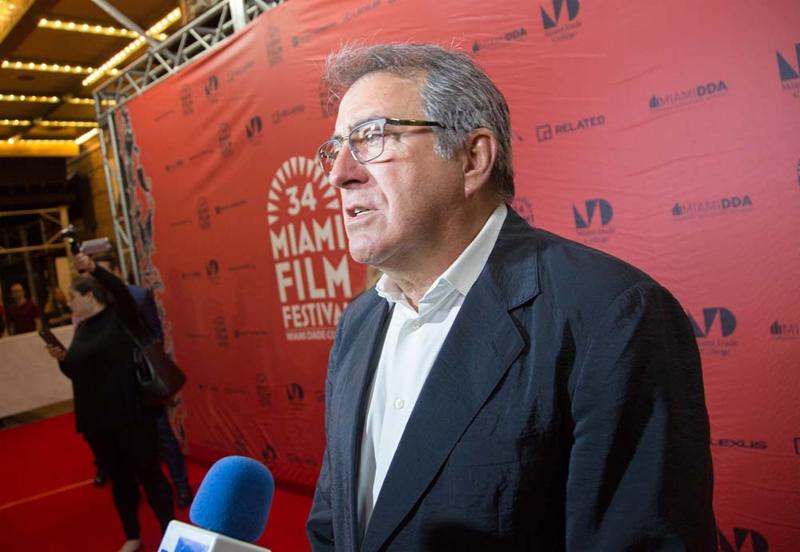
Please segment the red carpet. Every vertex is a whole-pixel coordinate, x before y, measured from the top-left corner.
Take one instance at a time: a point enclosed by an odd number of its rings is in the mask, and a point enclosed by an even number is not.
[[[97,489],[90,483],[94,473],[91,454],[85,443],[74,430],[74,417],[70,414],[27,425],[0,431],[0,540],[0,551],[33,550],[40,552],[115,552],[125,539],[113,505],[109,486]],[[304,525],[311,503],[310,497],[283,490],[276,490],[265,534],[257,544],[277,552],[309,550],[305,535]],[[155,518],[142,495],[140,514],[144,552],[156,552],[161,536]],[[190,482],[196,489],[209,467],[188,463]],[[179,520],[188,521],[188,510],[176,510]]]

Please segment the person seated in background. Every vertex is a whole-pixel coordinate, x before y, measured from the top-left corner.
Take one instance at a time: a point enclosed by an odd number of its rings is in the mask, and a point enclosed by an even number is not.
[[[47,302],[45,306],[44,313],[45,319],[49,327],[63,326],[71,323],[72,317],[72,312],[70,308],[65,294],[60,287],[55,286],[50,289]]]
[[[84,436],[100,463],[109,474],[113,499],[126,539],[119,552],[136,552],[142,547],[138,514],[140,484],[144,488],[148,503],[159,521],[163,533],[174,516],[171,487],[161,470],[158,451],[157,411],[146,405],[142,398],[136,376],[135,347],[133,336],[141,340],[146,334],[138,315],[138,309],[125,284],[112,274],[99,267],[86,254],[76,254],[74,258],[75,267],[80,274],[73,280],[70,292],[70,307],[81,320],[76,328],[73,340],[67,350],[51,345],[47,346],[48,353],[59,361],[60,370],[72,381],[74,398],[76,429]]]
[[[6,316],[10,335],[14,335],[41,330],[42,326],[41,314],[39,308],[31,300],[27,298],[25,288],[22,283],[14,283],[11,287],[12,304],[8,306]]]
[[[187,470],[184,457],[177,439],[170,424],[168,411],[173,405],[166,405],[158,411],[157,426],[159,438],[159,448],[161,457],[166,464],[177,493],[177,503],[180,508],[187,508],[191,503],[193,495],[188,480]],[[163,342],[163,331],[157,308],[152,291],[141,286],[128,284],[128,289],[133,297],[139,311],[139,315],[148,334],[151,338]],[[98,264],[124,281],[117,259],[112,254],[96,258]],[[105,476],[101,466],[98,466],[98,472],[95,479],[95,486],[101,486],[105,481]]]

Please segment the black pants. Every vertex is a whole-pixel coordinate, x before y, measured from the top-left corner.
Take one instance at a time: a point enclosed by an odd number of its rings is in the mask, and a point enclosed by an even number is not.
[[[174,517],[171,487],[163,474],[159,463],[158,442],[155,420],[148,418],[147,422],[135,425],[118,427],[90,432],[85,436],[99,463],[106,470],[111,482],[112,496],[127,539],[139,539],[140,529],[138,517],[139,495],[138,485],[142,484],[148,501],[160,524],[163,532]]]

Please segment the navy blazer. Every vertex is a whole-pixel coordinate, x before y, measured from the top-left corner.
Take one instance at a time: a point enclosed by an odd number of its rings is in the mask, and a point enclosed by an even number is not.
[[[470,290],[425,383],[394,456],[363,539],[356,519],[359,456],[370,386],[380,353],[390,306],[372,289],[354,300],[340,320],[330,357],[326,385],[326,449],[307,528],[313,551],[445,550],[626,551],[716,551],[716,532],[712,509],[712,470],[700,358],[690,323],[679,303],[651,277],[613,257],[527,225],[510,209],[496,244],[478,280]]]

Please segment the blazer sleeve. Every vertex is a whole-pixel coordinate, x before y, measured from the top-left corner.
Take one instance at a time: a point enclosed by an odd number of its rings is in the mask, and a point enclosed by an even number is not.
[[[163,341],[163,332],[160,319],[152,290],[147,289],[140,309],[143,323],[149,334],[158,341]]]
[[[717,551],[715,524],[712,509],[712,471],[708,417],[705,404],[699,352],[689,321],[678,302],[659,284],[648,282],[634,285],[619,296],[591,331],[584,354],[571,381],[571,408],[574,425],[566,494],[566,542],[568,551],[646,550],[651,551]]]
[[[330,410],[333,378],[336,373],[336,362],[343,322],[342,320],[329,357],[328,370],[326,378],[326,406],[325,423],[326,445],[323,457],[322,464],[315,491],[312,506],[307,523],[307,533],[312,552],[335,551],[335,546],[331,492],[332,494],[332,480],[329,450],[330,442],[329,434],[331,427],[330,418]]]

